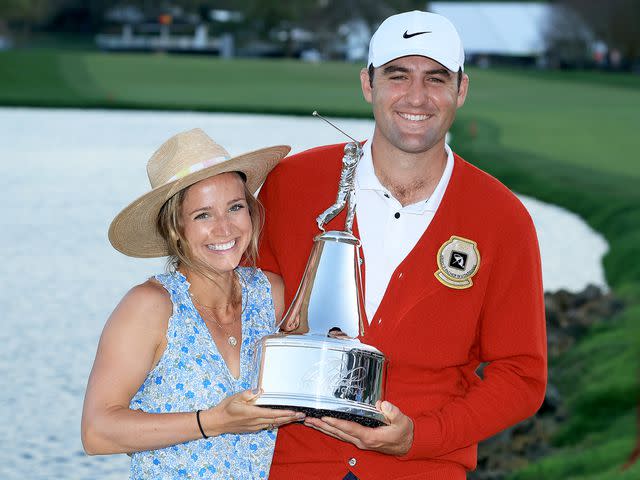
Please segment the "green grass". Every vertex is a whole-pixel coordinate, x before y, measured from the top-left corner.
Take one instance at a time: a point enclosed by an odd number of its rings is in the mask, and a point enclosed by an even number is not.
[[[600,432],[586,437],[581,444],[565,448],[559,453],[548,457],[509,476],[509,480],[634,480],[640,477],[640,462],[624,472],[620,467],[625,463],[628,453],[632,448],[635,437],[635,417],[631,411],[610,423],[607,428]]]
[[[563,355],[553,367],[558,376],[553,380],[561,385],[571,414],[559,433],[555,435],[556,453],[511,475],[509,480],[624,479],[640,479],[640,462],[627,471],[622,472],[620,467],[624,464],[634,444],[636,437],[636,422],[635,409],[640,392],[637,385],[640,344],[640,304],[628,310],[613,323],[593,329],[588,337]]]
[[[175,56],[160,54],[115,54],[37,50],[25,52],[0,52],[0,104],[9,105],[58,106],[80,106],[114,108],[173,109],[273,113],[289,113],[309,115],[314,109],[322,109],[333,114],[350,115],[355,109],[359,116],[369,115],[369,110],[360,95],[358,85],[354,82],[360,70],[356,66],[337,63],[314,65],[287,60],[227,60],[198,56]]]
[[[637,133],[640,122],[640,76],[614,77],[612,84],[605,84],[606,75],[590,73],[581,78],[575,74],[568,76],[561,72],[531,72],[525,77],[521,71],[487,71],[471,71],[470,95],[460,114],[466,118],[474,118],[481,123],[488,122],[499,126],[499,140],[504,147],[523,152],[547,156],[557,162],[584,167],[602,172],[630,175],[640,179],[640,165],[637,159],[638,141]],[[629,80],[621,84],[620,79]]]
[[[640,391],[637,381],[639,372],[640,332],[640,305],[635,305],[627,310],[622,316],[613,323],[594,329],[588,337],[560,358],[554,367],[557,374],[555,381],[563,385],[567,391],[566,400],[574,416],[567,421],[555,438],[556,444],[560,446],[572,445],[588,432],[601,430],[607,428],[610,421],[622,412],[631,411],[636,405]]]
[[[571,414],[555,438],[557,453],[513,474],[513,480],[621,479],[640,478],[640,464],[623,474],[618,470],[631,449],[635,435],[635,407],[639,398],[640,304],[640,172],[638,160],[640,113],[640,76],[612,75],[593,72],[546,72],[515,70],[470,70],[471,92],[452,130],[454,150],[497,177],[514,190],[567,208],[579,214],[594,228],[605,235],[612,249],[604,261],[608,283],[627,301],[628,309],[622,316],[592,330],[587,337],[553,364],[556,384],[567,401]],[[249,112],[309,115],[315,108],[329,116],[370,117],[370,107],[363,101],[358,84],[359,66],[339,63],[308,64],[284,60],[220,60],[215,58],[157,55],[113,55],[91,52],[37,50],[26,52],[0,52],[0,105],[160,109]]]

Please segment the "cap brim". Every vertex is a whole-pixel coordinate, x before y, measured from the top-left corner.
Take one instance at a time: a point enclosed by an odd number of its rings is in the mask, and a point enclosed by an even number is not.
[[[433,52],[419,51],[414,48],[404,50],[396,51],[391,54],[384,56],[385,55],[380,55],[371,62],[374,68],[378,68],[396,59],[408,56],[421,56],[432,59],[442,65],[450,71],[455,72],[463,68],[456,60],[447,58],[437,58],[433,56]]]

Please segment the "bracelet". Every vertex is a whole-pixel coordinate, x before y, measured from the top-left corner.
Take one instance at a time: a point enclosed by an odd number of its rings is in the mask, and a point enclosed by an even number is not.
[[[210,438],[205,434],[205,433],[203,428],[201,424],[200,417],[201,410],[197,410],[196,413],[196,417],[198,426],[203,438],[206,439]]]

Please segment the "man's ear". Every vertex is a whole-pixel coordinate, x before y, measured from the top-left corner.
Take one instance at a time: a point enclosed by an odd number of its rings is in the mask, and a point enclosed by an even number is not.
[[[460,75],[462,75],[460,86],[458,90],[457,99],[457,108],[462,107],[465,102],[466,97],[468,92],[469,84],[469,76],[461,71]]]
[[[372,103],[372,89],[370,81],[368,69],[363,67],[360,72],[361,87],[362,89],[364,99],[369,103]]]

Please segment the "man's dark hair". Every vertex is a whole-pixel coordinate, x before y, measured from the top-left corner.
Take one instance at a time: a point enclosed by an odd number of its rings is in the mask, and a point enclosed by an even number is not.
[[[372,64],[369,64],[368,70],[369,80],[370,86],[373,87],[373,81],[374,73],[375,69]],[[460,68],[457,73],[458,77],[457,78],[457,87],[459,91],[459,89],[461,84],[462,74],[462,68]]]

